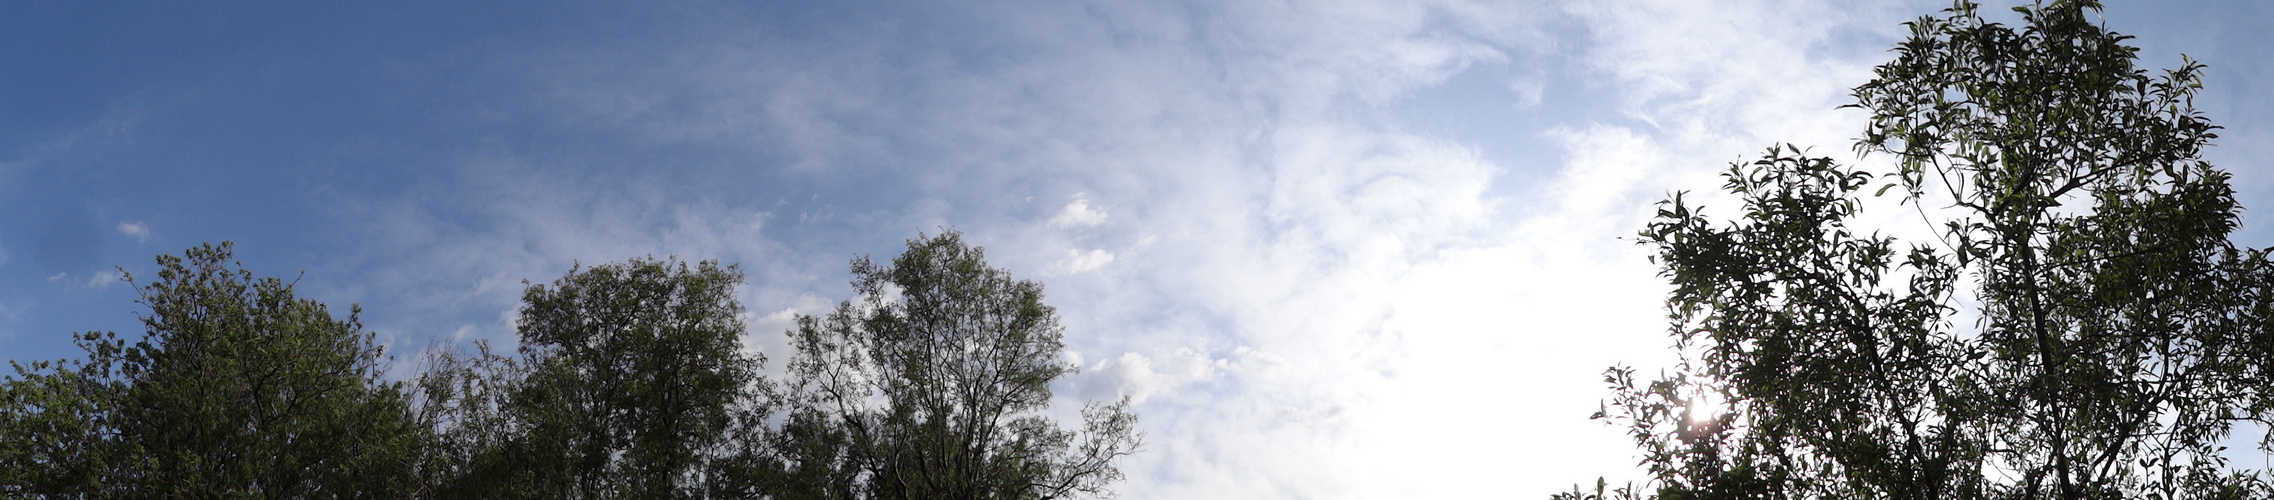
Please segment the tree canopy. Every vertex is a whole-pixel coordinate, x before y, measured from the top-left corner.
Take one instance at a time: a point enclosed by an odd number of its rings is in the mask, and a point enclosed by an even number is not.
[[[401,383],[381,380],[383,351],[361,327],[354,308],[346,318],[335,318],[323,303],[295,297],[292,282],[257,277],[233,263],[230,244],[194,247],[181,256],[159,256],[158,280],[139,286],[146,336],[131,345],[110,332],[80,334],[88,359],[16,364],[17,375],[0,384],[0,491],[10,497],[189,498],[256,497],[303,498],[371,498],[408,496],[416,486],[414,472],[427,432],[414,420]]]
[[[2222,445],[2241,423],[2265,428],[2274,417],[2274,272],[2265,249],[2240,248],[2229,240],[2242,212],[2225,174],[2200,156],[2217,128],[2191,106],[2203,67],[2191,60],[2156,74],[2134,67],[2137,50],[2094,20],[2097,1],[2058,1],[2019,7],[2019,27],[1988,21],[1971,1],[1910,23],[1911,35],[1854,95],[1872,117],[1856,147],[1860,155],[1890,155],[1896,170],[1876,175],[1786,145],[1726,171],[1724,189],[1743,201],[1735,218],[1717,221],[1676,193],[1640,235],[1675,290],[1666,302],[1680,363],[1654,382],[1638,382],[1631,368],[1614,368],[1606,375],[1615,393],[1598,416],[1626,425],[1641,449],[1651,484],[1627,495],[1683,498],[2264,498],[2274,494],[2267,471],[2233,468]],[[1874,197],[1892,192],[1935,227],[1932,240],[1906,241],[1853,225],[1875,183]]]
[[[1062,430],[1052,417],[1050,383],[1076,369],[1063,358],[1063,332],[1039,285],[986,265],[982,251],[950,233],[911,240],[908,252],[884,267],[859,258],[852,269],[859,298],[821,316],[805,316],[785,335],[796,350],[785,385],[764,377],[764,357],[744,345],[746,312],[735,297],[745,277],[734,265],[649,258],[572,269],[554,282],[527,286],[516,320],[519,348],[501,354],[485,343],[429,350],[413,381],[386,380],[384,351],[358,321],[359,307],[338,319],[321,302],[295,297],[292,282],[257,277],[232,261],[230,244],[192,248],[181,257],[159,256],[158,280],[140,286],[147,334],[131,344],[112,333],[77,334],[87,359],[15,363],[16,375],[0,380],[0,497],[21,498],[930,498],[1040,499],[1103,494],[1120,475],[1112,462],[1135,451],[1138,439],[1127,401],[1083,407],[1081,431]]]
[[[733,295],[744,278],[737,269],[706,260],[692,267],[676,260],[633,259],[624,263],[575,268],[552,284],[527,287],[518,322],[521,359],[502,359],[483,348],[467,360],[442,355],[424,383],[432,404],[445,405],[455,451],[440,482],[450,491],[489,497],[576,498],[673,498],[701,496],[705,468],[730,437],[726,434],[737,414],[765,388],[757,373],[764,358],[741,352],[743,310]]]
[[[1042,303],[1042,286],[988,266],[981,249],[964,245],[958,232],[911,240],[905,253],[883,266],[861,257],[852,263],[857,301],[847,301],[825,316],[801,316],[791,338],[797,353],[790,365],[787,402],[795,436],[827,436],[812,447],[785,446],[794,465],[812,471],[804,485],[820,497],[935,499],[1045,499],[1104,492],[1104,487],[1121,477],[1112,460],[1134,452],[1140,442],[1126,401],[1085,406],[1082,432],[1063,430],[1041,412],[1051,404],[1050,382],[1077,369],[1062,358],[1062,329],[1052,308]]]

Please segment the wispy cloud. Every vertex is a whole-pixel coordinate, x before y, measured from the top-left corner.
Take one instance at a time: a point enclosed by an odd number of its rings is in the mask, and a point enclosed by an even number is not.
[[[1115,258],[1114,254],[1101,249],[1093,249],[1086,252],[1073,250],[1069,250],[1067,258],[1057,264],[1058,274],[1077,274],[1095,270],[1113,262]]]
[[[892,251],[897,239],[945,225],[962,228],[1004,266],[1045,276],[1085,372],[1066,382],[1064,398],[1137,397],[1151,452],[1131,458],[1127,497],[1347,498],[1540,494],[1632,467],[1623,437],[1584,417],[1595,408],[1603,366],[1658,360],[1660,287],[1628,236],[1666,189],[1707,187],[1716,165],[1765,145],[1762,138],[1837,139],[1837,99],[1869,63],[1818,49],[1849,25],[1824,21],[1786,30],[1735,29],[1813,13],[1873,26],[1897,22],[1806,2],[1578,3],[1354,2],[1216,5],[998,2],[845,19],[817,39],[733,30],[625,52],[549,54],[527,74],[554,75],[539,114],[648,145],[770,152],[774,162],[753,172],[713,166],[656,177],[589,168],[565,177],[518,155],[473,159],[471,182],[440,184],[379,210],[401,248],[380,252],[433,256],[389,266],[376,290],[458,290],[407,302],[415,307],[511,307],[513,294],[435,277],[507,275],[546,279],[572,258],[590,261],[665,250],[741,261],[752,273],[753,349],[782,355],[768,334],[843,297],[843,258]],[[1554,147],[1530,152],[1557,171],[1521,173],[1540,183],[1495,189],[1511,172],[1470,145],[1368,118],[1467,70],[1521,64],[1583,69],[1585,75],[1506,86],[1493,112],[1567,116],[1551,128],[1507,131]],[[1585,109],[1543,97],[1586,90],[1548,87],[1570,79],[1615,94],[1608,109]],[[1580,30],[1586,39],[1551,39],[1553,30]],[[678,175],[708,180],[702,187],[669,182]],[[740,195],[710,186],[760,185]]]
[[[74,278],[70,272],[61,272],[48,276],[44,281],[66,285],[95,289],[106,289],[113,285],[121,282],[121,275],[114,271],[108,270],[104,270],[90,273],[83,278]]]
[[[138,221],[122,222],[118,224],[117,229],[121,234],[135,238],[138,243],[146,243],[150,235],[150,231],[145,223]]]
[[[429,64],[465,77],[475,118],[436,119],[475,138],[417,156],[422,169],[374,190],[325,193],[319,206],[338,245],[303,288],[367,307],[366,321],[403,354],[431,342],[488,339],[509,346],[522,283],[554,279],[570,267],[651,254],[737,262],[747,274],[748,349],[785,360],[781,330],[850,296],[845,261],[860,254],[888,259],[915,232],[959,228],[998,265],[1043,281],[1068,328],[1069,357],[1085,370],[1060,386],[1061,408],[1126,394],[1136,400],[1149,450],[1130,459],[1123,497],[1352,498],[1541,495],[1602,475],[1632,474],[1629,442],[1585,415],[1595,409],[1605,365],[1663,363],[1662,284],[1629,237],[1668,190],[1711,190],[1718,167],[1782,140],[1838,151],[1861,123],[1837,107],[1900,33],[1896,23],[1940,5],[1863,6],[1796,0],[1691,2],[1662,0],[1468,2],[1460,0],[1205,3],[1009,1],[907,2],[854,9],[825,4],[669,10],[579,43],[476,45]],[[1479,140],[1400,115],[1416,99],[1452,96],[1454,119],[1510,124]],[[116,230],[146,243],[153,226],[132,220]],[[155,220],[169,239],[192,234],[176,220]]]
[[[1632,475],[1631,442],[1587,417],[1601,397],[1602,367],[1664,363],[1663,285],[1631,237],[1670,190],[1727,214],[1715,173],[1780,141],[1844,159],[1862,115],[1837,108],[1904,33],[1899,23],[1949,4],[1922,0],[1870,3],[1811,0],[1333,0],[1282,2],[984,0],[953,2],[890,0],[851,7],[825,1],[717,3],[634,10],[486,5],[524,21],[417,38],[355,24],[489,18],[458,11],[339,16],[341,29],[283,30],[251,36],[154,36],[38,44],[58,61],[99,60],[92,50],[118,47],[183,61],[233,60],[150,73],[141,65],[66,65],[0,86],[35,89],[26,102],[66,101],[0,154],[0,210],[0,239],[0,275],[39,285],[6,295],[0,328],[71,332],[131,301],[101,270],[146,259],[148,241],[235,241],[257,273],[308,272],[299,289],[340,307],[355,302],[404,365],[430,344],[486,339],[510,350],[522,286],[556,279],[572,266],[650,255],[737,262],[748,275],[746,349],[785,360],[782,330],[849,297],[847,260],[891,257],[914,234],[955,227],[1019,277],[1041,280],[1068,328],[1068,357],[1084,370],[1057,386],[1062,410],[1086,400],[1133,396],[1149,445],[1127,463],[1123,498],[1363,498],[1540,496],[1601,475]],[[2110,23],[2148,22],[2224,44],[2203,101],[2228,140],[2210,154],[2250,162],[2274,148],[2249,82],[2274,80],[2260,60],[2266,7],[2112,5]],[[2274,190],[2273,171],[2232,163],[2246,203]],[[38,96],[40,82],[91,82],[68,95]],[[311,41],[324,49],[267,51],[264,40]],[[207,23],[157,23],[195,35]]]
[[[84,286],[97,289],[106,289],[112,285],[121,282],[119,274],[113,271],[99,271],[91,273],[85,281]]]

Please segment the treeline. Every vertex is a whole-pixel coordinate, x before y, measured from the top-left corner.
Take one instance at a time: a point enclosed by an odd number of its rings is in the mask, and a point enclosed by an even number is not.
[[[467,350],[434,349],[421,356],[422,372],[409,381],[385,379],[387,355],[360,323],[359,306],[338,317],[324,303],[297,297],[290,282],[257,277],[233,260],[228,242],[161,257],[155,281],[128,276],[140,295],[145,336],[131,342],[111,332],[77,334],[85,359],[15,362],[15,375],[0,381],[0,497],[17,498],[810,498],[1038,499],[1100,494],[1121,476],[1113,462],[1135,451],[1139,438],[1126,402],[1088,404],[1077,431],[1041,414],[1051,403],[1050,381],[1076,370],[1060,357],[1062,330],[1039,285],[986,265],[983,253],[952,232],[917,238],[892,262],[852,261],[857,298],[819,316],[801,316],[787,334],[794,351],[781,381],[761,376],[766,358],[740,349],[745,314],[733,291],[745,278],[734,265],[647,258],[576,269],[551,283],[527,287],[517,323],[520,346],[506,354],[478,341]]]

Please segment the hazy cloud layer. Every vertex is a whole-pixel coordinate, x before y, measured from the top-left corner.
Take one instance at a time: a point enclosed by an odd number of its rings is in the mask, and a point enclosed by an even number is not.
[[[1720,166],[1785,141],[1844,158],[1862,116],[1837,107],[1903,33],[1899,23],[1943,6],[1931,1],[1860,7],[1839,2],[1626,0],[1587,2],[1372,1],[1222,4],[1024,1],[670,8],[626,13],[593,7],[469,17],[527,20],[484,31],[423,19],[367,21],[399,30],[303,36],[388,39],[432,32],[430,46],[337,43],[324,61],[233,62],[188,88],[136,85],[0,157],[0,192],[86,230],[57,230],[90,254],[128,264],[203,240],[236,239],[258,272],[307,272],[300,286],[335,305],[356,302],[397,353],[484,338],[508,346],[523,281],[550,281],[572,267],[652,254],[737,262],[749,275],[750,349],[786,360],[781,330],[850,296],[845,263],[856,255],[891,256],[909,236],[954,227],[1019,276],[1043,280],[1068,329],[1069,358],[1085,370],[1057,387],[1067,414],[1082,401],[1132,397],[1148,445],[1127,463],[1123,498],[1366,498],[1539,496],[1605,475],[1631,475],[1631,447],[1620,434],[1586,418],[1603,394],[1598,374],[1613,362],[1652,367],[1666,359],[1660,280],[1630,238],[1666,192],[1691,189],[1710,205]],[[59,351],[20,332],[63,320],[18,321],[42,301],[77,300],[73,314],[124,314],[111,268],[52,258],[18,224],[0,225],[0,274],[54,278],[78,297],[0,296],[0,341]],[[68,167],[127,177],[169,164],[203,174],[150,173],[119,188],[148,199],[72,202],[32,191],[103,180]],[[336,115],[226,104],[273,90]],[[303,76],[321,69],[379,81],[368,88]],[[188,129],[218,115],[249,131]],[[2236,127],[2237,136],[2264,143],[2265,129]],[[2262,180],[2245,201],[2267,202]]]

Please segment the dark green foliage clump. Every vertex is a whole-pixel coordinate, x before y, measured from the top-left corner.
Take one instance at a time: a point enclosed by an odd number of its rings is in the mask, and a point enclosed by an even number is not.
[[[416,492],[415,470],[428,432],[414,419],[401,384],[381,380],[382,350],[356,320],[360,310],[338,319],[322,303],[295,297],[291,284],[232,267],[229,244],[192,248],[181,257],[160,256],[158,279],[138,289],[147,308],[144,339],[130,344],[110,333],[82,333],[77,341],[88,353],[88,359],[19,365],[0,392],[0,490],[13,497],[186,498],[261,497],[294,498],[374,498],[410,496]]]

